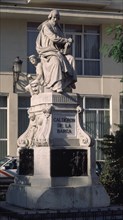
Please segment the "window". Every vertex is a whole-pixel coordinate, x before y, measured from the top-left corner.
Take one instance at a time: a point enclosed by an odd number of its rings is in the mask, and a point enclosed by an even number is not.
[[[75,58],[76,62],[76,66],[77,74],[80,75],[100,75],[100,55],[99,51],[100,45],[100,27],[98,26],[92,26],[84,25],[86,26],[78,25],[64,25],[63,27],[64,33],[65,33],[67,37],[73,37],[71,38],[75,41],[74,42],[72,46],[71,53]]]
[[[38,33],[37,27],[39,26],[39,23],[34,23],[30,22],[29,24],[28,22],[27,31],[27,55],[28,57],[33,54],[36,54],[36,50],[35,48],[36,44],[36,40]],[[35,73],[35,68],[28,60],[27,71],[29,73]]]
[[[104,158],[104,156],[100,148],[101,146],[101,140],[103,140],[103,136],[106,134],[110,134],[110,119],[109,98],[93,98],[85,97],[87,98],[83,98],[83,107],[85,110],[83,116],[83,124],[86,130],[93,136],[95,140],[96,154],[96,160],[103,160]]]
[[[123,126],[123,96],[120,96],[120,124],[122,124]]]
[[[30,106],[30,97],[26,97],[20,96],[18,98],[18,136],[22,135],[21,134],[25,132],[29,124],[28,113],[28,109]]]
[[[92,26],[86,25],[84,26],[80,25],[64,24],[60,26],[62,26],[64,34],[67,36],[65,37],[70,37],[73,39],[74,43],[72,44],[72,48],[70,49],[70,53],[75,57],[76,65],[76,70],[78,75],[91,75],[96,76],[100,75],[100,55],[99,51],[100,45],[100,27],[98,26]],[[28,39],[27,52],[28,50],[28,56],[32,54],[36,53],[35,46],[35,44],[36,38],[38,34],[37,28],[39,25],[39,23],[28,23],[27,33]],[[28,62],[28,73],[36,73],[32,64]]]
[[[0,96],[0,158],[4,158],[7,154],[7,97],[3,96]]]

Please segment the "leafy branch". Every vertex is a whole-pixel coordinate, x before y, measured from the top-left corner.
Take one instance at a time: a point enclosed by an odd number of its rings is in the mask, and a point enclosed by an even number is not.
[[[110,36],[113,34],[113,39],[112,37],[113,43],[109,44],[104,44],[101,49],[101,51],[104,55],[105,56],[112,57],[114,61],[118,63],[122,63],[123,61],[123,25],[118,25],[114,26],[114,25],[112,26],[107,28],[106,31],[107,35]]]

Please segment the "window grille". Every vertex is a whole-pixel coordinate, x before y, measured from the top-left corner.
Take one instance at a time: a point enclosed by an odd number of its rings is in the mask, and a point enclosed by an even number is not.
[[[5,157],[7,154],[7,97],[5,96],[0,96],[0,159]]]

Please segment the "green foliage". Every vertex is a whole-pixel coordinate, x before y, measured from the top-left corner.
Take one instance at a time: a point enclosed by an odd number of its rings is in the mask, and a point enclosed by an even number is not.
[[[109,35],[109,36],[113,35],[113,39],[111,40],[113,40],[111,44],[110,45],[108,44],[104,44],[101,49],[101,51],[105,56],[112,57],[114,61],[118,63],[122,63],[123,61],[123,26],[121,25],[115,25],[117,26],[112,26],[107,28],[106,31],[107,35]]]
[[[117,204],[123,204],[123,171],[122,173],[123,167],[123,125],[119,125],[119,130],[116,131],[115,135],[111,134],[112,135],[105,135],[103,141],[102,140],[103,146],[102,150],[106,156],[106,159],[102,174],[101,173],[100,179],[102,183],[106,189],[111,199],[111,202]]]
[[[121,179],[120,168],[118,164],[114,162],[110,161],[112,160],[107,160],[105,163],[102,174],[101,173],[100,179],[106,190],[110,197],[112,205],[113,204],[123,204],[123,184]]]
[[[103,172],[101,174],[100,179],[102,183],[106,189],[110,197],[112,203],[119,204],[123,204],[123,125],[118,125],[119,129],[116,131],[115,135],[113,134],[109,135],[105,135],[103,140],[102,143],[103,145],[102,150],[105,154],[106,158],[105,164],[103,168]],[[104,44],[101,49],[101,51],[105,56],[112,57],[115,62],[119,63],[123,63],[123,25],[114,25],[116,26],[108,27],[106,31],[106,32],[109,37],[113,36],[112,43],[110,44]],[[123,82],[123,78],[122,78],[120,82]]]

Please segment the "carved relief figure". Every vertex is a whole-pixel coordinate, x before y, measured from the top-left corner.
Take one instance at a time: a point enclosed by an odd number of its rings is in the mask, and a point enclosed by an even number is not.
[[[41,59],[41,64],[43,71],[44,77],[44,81],[46,88],[50,88],[53,91],[59,92],[60,93],[67,90],[64,89],[71,88],[75,88],[75,83],[77,79],[75,71],[75,62],[74,57],[67,53],[67,47],[70,47],[72,43],[72,39],[70,38],[65,38],[61,28],[59,24],[60,19],[60,15],[58,10],[52,10],[49,15],[47,20],[41,24],[38,28],[39,32],[36,42],[36,49]]]
[[[35,114],[30,112],[31,111],[28,111],[29,117],[30,120],[29,125],[26,131],[18,138],[17,143],[18,147],[33,147],[34,145],[34,136],[37,130],[36,119]]]
[[[36,147],[47,145],[48,147],[49,142],[49,138],[51,126],[51,105],[42,105],[42,108],[40,109],[40,113],[36,114],[38,113],[35,114],[29,110],[28,112],[30,121],[29,120],[29,125],[26,131],[18,138],[17,143],[18,147],[31,147],[38,146]]]
[[[72,176],[77,176],[81,175],[80,169],[81,167],[81,159],[79,151],[75,152],[77,153],[74,152],[72,156],[71,162],[72,170]]]
[[[37,114],[37,130],[35,134],[35,144],[37,147],[47,145],[49,144],[49,138],[50,132],[49,132],[51,128],[51,107],[52,109],[51,105],[44,105],[43,107],[42,105],[42,110],[38,116]]]

